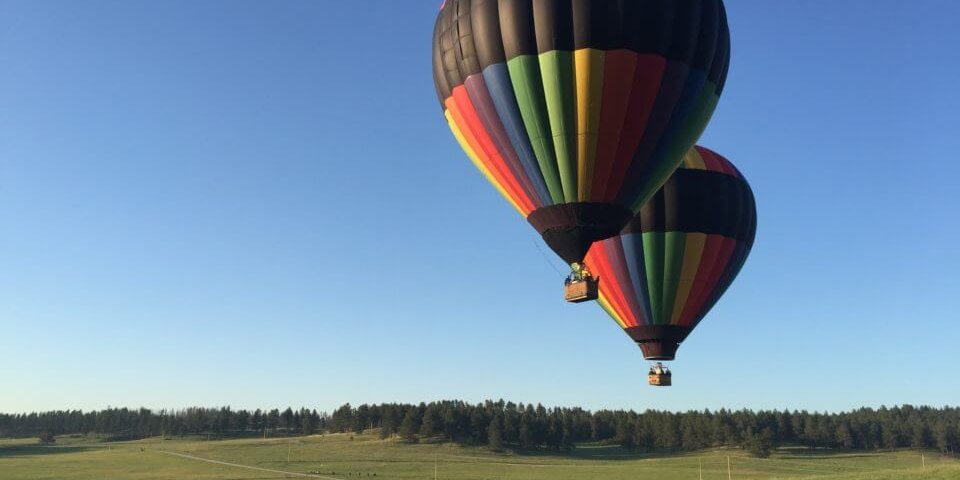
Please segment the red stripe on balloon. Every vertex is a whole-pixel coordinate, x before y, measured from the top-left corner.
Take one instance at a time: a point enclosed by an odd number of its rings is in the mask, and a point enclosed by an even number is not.
[[[610,251],[609,260],[611,264],[613,273],[615,274],[619,284],[622,288],[621,293],[623,294],[628,306],[637,325],[642,325],[647,323],[649,319],[646,319],[645,310],[641,307],[635,294],[636,289],[632,282],[632,278],[630,275],[631,264],[627,262],[624,243],[627,237],[619,236],[609,240],[615,245]]]
[[[458,108],[464,124],[460,126],[461,130],[467,129],[472,135],[476,143],[475,148],[477,154],[488,168],[491,173],[510,195],[520,206],[526,215],[534,209],[533,203],[523,190],[516,178],[511,174],[510,170],[491,139],[479,118],[465,87],[461,85],[454,89],[452,98]]]
[[[533,186],[518,156],[513,147],[496,110],[482,73],[469,76],[464,83],[466,90],[479,119],[497,151],[510,171],[510,175],[517,180],[526,196],[532,200],[535,209],[543,206],[543,201]]]
[[[707,288],[707,283],[711,269],[721,249],[723,237],[718,235],[707,235],[701,256],[688,297],[681,314],[677,322],[681,325],[686,325],[695,318],[698,312],[693,307],[697,298],[708,295]]]
[[[627,172],[646,132],[655,101],[658,95],[666,64],[665,58],[657,55],[643,54],[638,56],[627,110],[616,153],[608,174],[596,180],[595,184],[603,187],[594,197],[600,201],[615,202]]]
[[[695,147],[703,160],[706,170],[714,172],[725,172],[722,164],[713,153],[706,149],[699,147]]]
[[[714,242],[715,253],[711,264],[703,273],[704,281],[703,279],[702,287],[692,301],[688,300],[687,308],[684,309],[685,316],[682,321],[682,325],[691,326],[701,318],[705,313],[703,307],[717,287],[720,279],[731,257],[736,245],[736,241],[731,238],[717,236],[718,241]],[[700,271],[697,276],[700,277]]]
[[[607,259],[605,242],[596,242],[588,253],[585,262],[592,272],[599,280],[599,288],[601,292],[607,300],[611,308],[616,314],[620,321],[627,325],[632,325],[630,315],[629,309],[625,308],[625,303],[619,293],[620,289],[615,277],[612,273],[608,259]]]
[[[611,259],[610,249],[614,248],[614,243],[618,243],[615,238],[594,243],[587,255],[586,261],[589,268],[593,270],[594,274],[600,278],[600,289],[620,318],[627,326],[639,326],[638,319],[629,307],[624,295],[624,288],[619,282],[615,274]]]
[[[634,73],[637,66],[637,54],[627,50],[612,50],[605,53],[604,68],[604,83],[602,93],[602,103],[600,116],[598,141],[596,149],[591,197],[592,201],[600,201],[616,157],[621,135],[630,105],[630,100],[635,81]]]
[[[695,146],[698,152],[703,159],[706,166],[707,170],[724,173],[736,177],[741,178],[742,176],[733,164],[724,157],[709,149],[701,146]]]

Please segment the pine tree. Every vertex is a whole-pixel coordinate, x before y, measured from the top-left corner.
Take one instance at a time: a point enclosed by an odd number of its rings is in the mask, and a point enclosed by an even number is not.
[[[573,448],[576,441],[576,435],[573,417],[569,415],[563,415],[562,422],[561,433],[560,448],[564,450],[569,450]]]
[[[407,411],[400,425],[398,433],[403,440],[407,442],[415,442],[417,429],[416,420],[416,408],[412,407],[407,410]]]
[[[330,419],[330,426],[332,432],[343,433],[352,428],[354,420],[353,419],[353,407],[348,403],[343,405],[334,411]]]
[[[490,422],[489,418],[486,414],[485,410],[478,406],[478,407],[472,409],[470,416],[470,432],[469,436],[473,444],[481,445],[487,443],[487,428]]]
[[[882,425],[882,436],[881,434],[883,448],[894,449],[898,447],[900,442],[900,436],[898,426],[891,424]]]
[[[280,413],[278,409],[272,409],[267,415],[266,424],[268,429],[275,432],[280,423]]]
[[[432,403],[427,405],[424,411],[423,418],[421,423],[420,432],[421,437],[426,438],[434,437],[437,434],[442,422],[434,404]]]
[[[498,452],[502,450],[502,424],[503,420],[502,416],[498,414],[491,421],[487,429],[487,442],[490,449]]]
[[[443,418],[443,425],[444,433],[452,440],[456,441],[462,439],[462,431],[460,427],[460,415],[455,406],[451,405],[444,409]]]
[[[356,409],[353,415],[351,430],[358,434],[362,433],[370,424],[370,407],[364,403]]]
[[[301,422],[302,433],[305,435],[311,435],[315,433],[316,429],[316,424],[315,417],[307,409],[303,409],[300,414]]]
[[[838,424],[836,435],[836,441],[841,448],[848,449],[852,448],[854,444],[854,438],[848,422],[844,421]]]
[[[947,453],[956,450],[957,442],[957,432],[945,419],[941,418],[936,421],[933,430],[934,438],[936,446],[943,453]]]
[[[385,439],[391,437],[395,433],[397,426],[395,422],[395,418],[393,412],[393,408],[387,408],[380,413],[382,414],[380,426],[380,438]]]
[[[533,428],[531,425],[531,418],[526,412],[520,417],[519,436],[519,441],[521,448],[530,448],[535,446]]]
[[[250,415],[248,411],[244,410],[240,410],[234,415],[235,423],[235,427],[240,433],[247,431],[249,425],[250,419]]]
[[[288,407],[281,415],[281,423],[284,429],[288,432],[292,431],[294,427],[294,414],[292,408]]]
[[[505,443],[519,443],[518,417],[515,409],[515,405],[508,403],[502,418],[502,441]]]
[[[926,423],[919,419],[913,420],[913,425],[911,439],[911,446],[914,448],[928,448],[931,444],[931,434],[929,426]]]
[[[746,441],[745,449],[754,456],[758,458],[767,458],[770,456],[773,449],[772,441],[773,433],[770,428],[765,428],[759,433],[754,433],[748,429],[748,437]]]
[[[256,409],[252,416],[251,423],[252,428],[256,431],[261,432],[265,427],[265,420],[263,414],[260,409]]]
[[[617,418],[615,425],[615,442],[629,451],[633,451],[636,446],[634,431],[635,429],[629,420],[624,415]]]
[[[547,426],[545,438],[545,442],[548,448],[555,449],[559,449],[562,443],[562,424],[558,414],[554,411],[549,416],[547,420]]]
[[[382,422],[380,427],[379,434],[380,439],[386,439],[392,436],[394,432],[394,425],[388,421]]]

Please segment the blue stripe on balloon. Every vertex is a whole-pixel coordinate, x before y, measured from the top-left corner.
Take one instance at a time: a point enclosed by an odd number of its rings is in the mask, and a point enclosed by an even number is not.
[[[624,253],[624,258],[633,288],[633,294],[638,304],[643,311],[637,313],[640,313],[646,325],[653,325],[653,319],[649,302],[649,296],[645,268],[645,262],[642,233],[631,233],[629,234],[624,234],[619,237]],[[625,295],[631,292],[624,292]]]
[[[513,147],[518,156],[531,183],[543,201],[543,206],[553,205],[552,199],[527,136],[526,129],[521,116],[506,63],[497,63],[486,67],[483,71],[483,76],[488,90],[501,121]]]
[[[505,130],[490,96],[484,77],[478,74],[469,76],[464,83],[469,97],[488,134],[511,172],[523,189],[525,194],[530,198],[536,208],[543,206],[543,200],[530,181],[529,176],[519,159]]]

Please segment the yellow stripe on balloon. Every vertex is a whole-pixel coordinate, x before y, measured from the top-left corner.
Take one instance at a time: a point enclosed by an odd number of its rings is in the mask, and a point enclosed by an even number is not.
[[[691,148],[684,157],[682,168],[704,170],[706,170],[706,165],[702,157],[699,152],[696,148]]]
[[[629,328],[622,319],[615,311],[615,310],[609,302],[604,294],[600,292],[598,302],[601,306],[616,322],[621,328],[625,329]]]
[[[682,266],[671,317],[670,324],[677,325],[686,304],[698,271],[707,236],[706,234],[700,233],[686,233],[683,262]]]
[[[579,49],[574,52],[574,67],[576,86],[577,118],[577,151],[578,179],[578,201],[589,201],[591,197],[601,112],[604,77],[605,52],[594,49]]]
[[[455,138],[475,166],[483,175],[511,205],[525,218],[526,215],[519,205],[514,201],[503,187],[493,176],[482,162],[479,157],[470,145],[466,138],[454,119],[450,110],[446,110],[445,115],[449,126]]]

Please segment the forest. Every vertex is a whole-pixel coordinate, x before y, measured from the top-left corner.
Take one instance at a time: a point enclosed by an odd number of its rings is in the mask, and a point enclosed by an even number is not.
[[[494,450],[568,450],[587,442],[622,446],[630,450],[679,452],[721,446],[742,448],[761,458],[780,446],[805,446],[809,448],[858,449],[931,448],[953,455],[960,445],[960,409],[905,406],[860,409],[839,414],[784,410],[648,411],[601,410],[594,412],[580,408],[555,408],[499,400],[473,404],[462,401],[444,401],[414,404],[343,405],[330,413],[309,409],[234,410],[229,407],[161,410],[113,408],[97,411],[56,411],[0,415],[0,437],[37,437],[53,442],[56,435],[97,434],[108,440],[128,440],[159,436],[205,435],[212,438],[247,436],[309,435],[321,433],[360,433],[372,429],[383,438],[393,438],[405,442],[453,442],[470,445],[485,445]]]

